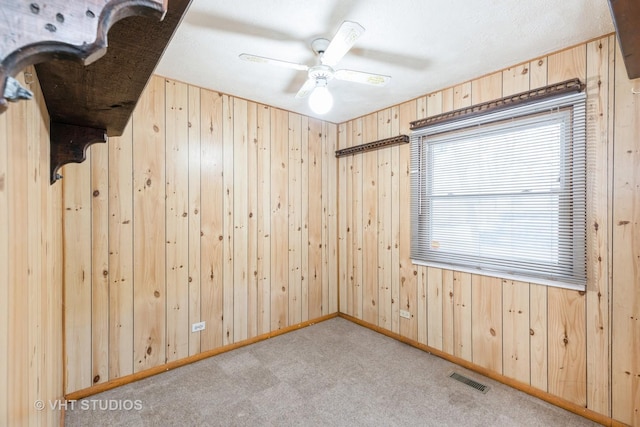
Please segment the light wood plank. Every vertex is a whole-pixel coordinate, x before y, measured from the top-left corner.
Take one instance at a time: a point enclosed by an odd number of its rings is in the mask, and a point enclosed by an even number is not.
[[[107,145],[109,152],[109,271],[109,379],[116,379],[133,373],[133,284],[133,221],[133,127],[130,120],[121,136],[110,138]]]
[[[400,333],[400,319],[399,312],[401,303],[400,296],[400,226],[400,210],[404,208],[400,200],[400,146],[395,146],[391,148],[391,205],[392,209],[391,216],[391,291],[392,331],[396,333]],[[391,108],[391,130],[390,135],[400,135],[400,107],[397,105]]]
[[[289,277],[289,260],[288,247],[289,243],[288,204],[288,184],[289,174],[288,123],[289,117],[288,113],[277,109],[271,109],[271,116],[271,242],[271,331],[285,328],[288,324],[289,315],[288,311],[289,307],[288,285]]]
[[[433,116],[442,113],[443,109],[443,95],[442,91],[440,91],[429,94],[426,99],[427,104],[426,109],[427,107],[427,116]]]
[[[223,207],[222,228],[223,242],[223,258],[221,266],[222,274],[222,294],[223,300],[222,323],[223,333],[222,342],[224,346],[234,342],[234,264],[234,161],[234,98],[228,95],[222,94],[222,155]]]
[[[587,263],[589,267],[586,299],[587,370],[587,404],[590,409],[603,414],[610,414],[610,377],[609,373],[610,357],[610,326],[609,315],[610,297],[609,268],[609,219],[608,214],[610,202],[609,187],[609,160],[608,156],[609,144],[609,85],[602,82],[609,82],[609,66],[614,67],[609,57],[610,50],[608,37],[587,44],[587,105],[588,177],[588,193],[589,209],[587,209]]]
[[[503,346],[502,303],[502,284],[500,279],[486,276],[472,275],[472,333],[473,363],[502,374],[503,361],[502,356]]]
[[[423,266],[418,266],[417,286],[418,292],[418,301],[417,316],[418,328],[417,332],[418,336],[418,342],[424,344],[428,344],[428,306],[427,302],[428,296],[428,284],[427,267]]]
[[[585,320],[585,296],[576,291],[557,288],[548,288],[548,388],[549,392],[581,406],[586,406],[586,359]]]
[[[44,337],[42,350],[39,356],[41,360],[41,375],[38,381],[41,393],[36,397],[43,400],[58,399],[62,395],[63,385],[63,375],[60,368],[63,364],[62,287],[62,278],[60,274],[62,263],[61,231],[62,215],[62,207],[61,186],[50,186],[48,180],[48,173],[50,161],[49,120],[44,98],[36,78],[31,86],[40,114],[39,126],[40,160],[40,192],[42,200],[42,210],[40,220],[43,224],[43,239],[41,246],[44,252],[41,266],[43,282],[39,285],[44,289],[40,294],[42,300],[43,320],[43,326],[40,333]],[[54,425],[59,422],[59,411],[48,409],[41,412],[41,418],[37,421],[44,425]]]
[[[351,204],[347,196],[351,188],[350,183],[351,174],[348,166],[353,156],[349,156],[336,159],[338,176],[337,180],[338,188],[338,223],[337,227],[338,249],[338,297],[339,301],[338,312],[353,315],[350,310],[351,306],[348,296],[348,292],[352,289],[351,284],[351,271],[348,264],[350,258],[348,250],[352,247],[350,237],[352,233],[351,228]],[[341,148],[345,147],[348,132],[346,123],[342,123],[337,126],[337,146]]]
[[[472,341],[472,274],[454,271],[454,282],[453,286],[454,300],[454,335],[453,339],[454,343],[454,355],[468,361],[472,361],[473,350]]]
[[[92,350],[92,385],[107,381],[109,377],[109,271],[109,179],[109,147],[105,144],[97,144],[91,147],[91,230],[91,256],[92,266],[91,270],[92,296],[91,320]]]
[[[526,384],[530,382],[531,371],[530,358],[530,317],[529,302],[530,294],[529,283],[510,280],[502,280],[503,320],[503,374]]]
[[[428,267],[427,272],[427,311],[428,339],[427,344],[432,347],[442,351],[443,337],[443,309],[442,280],[443,274],[441,269],[432,267]]]
[[[28,305],[23,312],[24,320],[28,325],[28,338],[27,343],[29,351],[28,382],[23,386],[28,389],[28,401],[34,401],[42,397],[42,389],[44,380],[42,352],[45,352],[42,327],[44,321],[41,294],[49,289],[43,287],[43,272],[42,268],[43,250],[45,243],[43,232],[43,215],[40,189],[42,185],[41,172],[47,177],[48,166],[40,170],[40,160],[41,140],[49,137],[38,125],[41,120],[41,114],[36,103],[32,103],[26,107],[26,118],[27,154],[26,165],[29,172],[27,176],[27,193],[21,196],[27,198],[27,210],[25,214],[29,225],[26,237],[28,242],[28,275],[22,285],[27,287]],[[29,410],[29,420],[41,421],[44,415],[33,406]],[[27,68],[28,72],[32,73],[33,69]]]
[[[165,243],[166,263],[165,267],[166,281],[166,324],[167,329],[166,340],[166,362],[181,359],[189,355],[189,339],[190,335],[189,312],[189,183],[188,85],[166,79],[165,84],[165,106],[166,134],[165,150],[166,164],[165,197],[166,237]]]
[[[201,93],[199,88],[194,86],[188,86],[188,93],[188,177],[188,297],[189,303],[188,314],[189,357],[201,351],[200,332],[191,333],[190,325],[201,321],[201,247],[200,243],[201,221],[201,194],[200,190],[201,174]]]
[[[418,119],[426,118],[427,116],[427,96],[423,96],[416,99],[416,115]]]
[[[529,62],[529,88],[533,89],[545,86],[547,85],[548,67],[548,61],[547,57],[542,57],[535,60]]]
[[[354,156],[348,156],[337,159],[339,162],[343,162],[342,171],[346,188],[344,191],[344,196],[340,200],[344,202],[345,210],[345,248],[341,251],[342,257],[345,261],[345,301],[346,307],[343,312],[355,317],[355,280],[354,257],[355,253],[354,246],[355,220],[354,209]],[[345,133],[341,142],[340,149],[352,146],[353,132],[353,122],[348,122],[345,129]]]
[[[91,348],[91,244],[91,217],[90,164],[91,152],[86,155],[89,161],[79,165],[72,164],[64,167],[63,197],[64,209],[63,225],[65,232],[63,247],[65,263],[64,267],[65,311],[65,364],[66,368],[65,393],[91,386],[91,353],[85,350]]]
[[[309,270],[309,258],[310,254],[309,239],[309,193],[309,174],[310,170],[309,149],[310,129],[308,116],[301,116],[301,135],[300,156],[301,168],[300,185],[301,189],[300,206],[301,229],[300,262],[301,288],[301,320],[305,321],[309,319],[309,298],[311,274]],[[321,201],[322,195],[322,179],[320,175],[319,185],[320,189],[318,193]],[[321,295],[319,300],[322,301]]]
[[[375,150],[361,154],[363,163],[362,174],[362,239],[361,243],[362,261],[362,320],[377,325],[380,303],[379,293],[378,262],[378,253],[380,252],[378,244],[378,229],[379,215],[378,194],[379,190],[378,171],[379,166],[378,159],[379,152]],[[371,114],[364,117],[362,134],[364,143],[377,140],[377,114]]]
[[[164,362],[166,357],[166,322],[165,309],[166,305],[165,246],[165,215],[163,207],[165,202],[165,159],[163,147],[165,143],[164,100],[164,78],[152,77],[141,97],[133,114],[133,144],[134,232],[134,371],[138,372]]]
[[[63,248],[65,254],[64,277],[65,301],[65,364],[66,368],[65,393],[91,386],[91,353],[85,350],[91,348],[91,245],[91,219],[90,162],[63,168],[66,177],[63,186],[64,213],[63,222],[65,233]],[[89,160],[92,153],[87,153]]]
[[[257,112],[257,174],[258,178],[257,201],[257,239],[258,298],[257,305],[258,316],[257,333],[261,335],[270,331],[271,323],[271,204],[271,146],[270,142],[271,132],[271,108],[259,104]]]
[[[10,136],[8,132],[8,114],[0,114],[0,313],[9,313],[10,308],[9,299],[11,283],[9,279],[9,256],[10,252],[9,237],[9,186],[13,182],[8,173],[8,147]],[[7,316],[3,316],[0,320],[0,348],[4,355],[0,359],[0,415],[0,423],[8,423],[9,408],[8,403],[9,384],[8,359],[7,349],[9,349],[9,322]]]
[[[417,340],[418,335],[417,316],[418,299],[417,294],[417,266],[411,262],[410,249],[411,234],[410,219],[410,211],[407,207],[410,203],[410,147],[408,143],[399,147],[399,171],[398,180],[400,233],[399,238],[399,262],[400,266],[399,273],[400,300],[399,309],[410,312],[410,319],[400,318],[399,333],[410,339]],[[399,111],[399,133],[404,134],[409,134],[409,123],[416,119],[416,101],[400,104]]]
[[[202,89],[201,94],[201,174],[200,189],[203,196],[201,206],[201,230],[200,234],[201,266],[201,280],[200,299],[201,320],[205,322],[205,330],[200,332],[201,352],[223,346],[223,273],[222,269],[224,252],[223,233],[224,220],[223,205],[224,201],[223,172],[223,136],[222,132],[223,112],[223,98],[221,94]]]
[[[258,335],[259,312],[258,303],[259,284],[258,277],[258,185],[260,178],[258,171],[258,105],[250,101],[247,105],[247,162],[246,167],[248,180],[247,185],[247,263],[248,292],[247,313],[247,338],[251,338]]]
[[[449,112],[453,110],[454,110],[454,89],[455,88],[452,87],[442,90],[442,112]]]
[[[530,307],[530,337],[529,341],[530,349],[530,384],[544,391],[548,391],[548,342],[547,297],[547,286],[531,284],[530,289],[529,303]]]
[[[364,188],[365,184],[364,175],[364,156],[353,156],[351,167],[351,192],[349,196],[352,203],[352,245],[351,249],[352,267],[352,290],[353,294],[352,301],[352,315],[357,318],[363,319],[363,305],[364,269],[365,269],[363,248],[364,244]],[[351,132],[350,146],[358,145],[363,143],[363,119],[360,118],[353,121]],[[370,250],[367,246],[366,251]]]
[[[377,203],[377,244],[378,248],[377,271],[378,314],[377,325],[386,329],[394,330],[392,314],[394,303],[393,297],[392,264],[393,231],[392,227],[393,203],[391,152],[392,148],[377,150],[377,188],[378,192]],[[391,136],[391,109],[386,109],[377,113],[377,134],[370,141],[384,139]]]
[[[325,212],[322,239],[323,243],[323,264],[327,266],[323,271],[323,315],[337,313],[340,300],[338,285],[338,271],[339,251],[338,246],[339,242],[336,238],[339,234],[338,220],[343,215],[339,215],[339,206],[345,206],[338,203],[339,197],[344,191],[338,192],[338,163],[335,159],[335,153],[337,146],[338,125],[323,122],[323,157],[322,161],[323,177],[323,212]]]
[[[302,162],[301,158],[302,128],[301,116],[290,112],[289,120],[288,144],[289,148],[288,171],[288,210],[289,242],[288,246],[289,262],[289,291],[288,295],[289,307],[289,324],[296,324],[302,321],[302,274],[301,269],[302,255],[302,214],[301,210],[302,202]]]
[[[634,426],[640,425],[640,343],[640,301],[638,287],[640,280],[640,273],[638,269],[638,260],[640,256],[640,195],[638,189],[640,185],[640,141],[638,137],[640,133],[640,102],[638,95],[632,94],[632,89],[637,91],[640,84],[638,79],[631,81],[627,79],[624,68],[619,65],[624,61],[618,45],[616,49],[614,122],[615,142],[613,149],[613,209],[612,216],[613,240],[612,255],[613,259],[612,298],[612,414],[613,418]]]
[[[574,47],[548,56],[548,83],[551,84],[560,82],[574,78],[578,78],[585,83],[586,75],[586,45],[582,44]]]
[[[442,350],[450,354],[454,354],[454,327],[455,323],[454,312],[454,272],[451,270],[442,270],[442,300],[443,304],[442,311]]]
[[[498,72],[473,80],[471,83],[471,99],[473,104],[477,104],[501,98],[502,96],[502,72]]]
[[[225,276],[225,291],[232,290],[232,304],[233,334],[229,342],[238,342],[246,339],[248,335],[248,290],[249,282],[248,261],[248,189],[248,183],[255,172],[247,169],[249,145],[248,136],[248,102],[234,97],[232,111],[231,108],[233,127],[233,136],[225,136],[225,186],[226,197],[231,198],[228,202],[229,209],[227,213],[230,228],[226,229],[233,234],[228,238],[232,245],[228,250],[232,258],[230,270],[232,274],[229,278],[230,284]],[[232,145],[230,156],[228,157],[226,141],[230,141]],[[227,175],[231,175],[227,181]]]
[[[502,96],[508,96],[529,90],[530,79],[529,72],[530,63],[526,63],[508,68],[502,72]]]
[[[305,243],[308,249],[307,275],[308,293],[308,319],[313,319],[322,316],[329,309],[328,305],[328,269],[324,267],[328,256],[327,251],[328,245],[326,233],[327,227],[327,214],[328,206],[327,201],[328,191],[326,175],[326,163],[323,156],[326,143],[323,130],[323,123],[318,120],[310,119],[308,135],[308,175],[306,197],[307,202],[308,224]],[[336,285],[333,279],[331,286]]]
[[[466,82],[459,85],[454,86],[453,91],[453,110],[458,109],[470,106],[472,102],[471,93],[472,86],[471,82]]]

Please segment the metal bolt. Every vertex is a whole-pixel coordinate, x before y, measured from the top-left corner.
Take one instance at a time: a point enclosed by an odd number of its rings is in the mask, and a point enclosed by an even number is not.
[[[63,14],[59,13],[57,13],[56,16],[56,20],[61,23],[63,23],[65,19]]]
[[[56,32],[57,29],[56,26],[50,23],[47,23],[44,28],[51,32]]]
[[[86,16],[90,18],[94,18],[95,16],[94,12],[92,12],[89,8],[86,12]]]
[[[37,14],[40,12],[40,6],[36,3],[31,3],[30,5],[30,9],[32,13]]]

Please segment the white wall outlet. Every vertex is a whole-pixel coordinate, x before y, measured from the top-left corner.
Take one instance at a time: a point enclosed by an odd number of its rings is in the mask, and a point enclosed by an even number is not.
[[[409,311],[404,310],[400,310],[400,317],[407,319],[410,319],[411,317],[411,315]]]
[[[192,332],[197,332],[201,331],[205,329],[205,321],[200,322],[194,323],[192,325]]]

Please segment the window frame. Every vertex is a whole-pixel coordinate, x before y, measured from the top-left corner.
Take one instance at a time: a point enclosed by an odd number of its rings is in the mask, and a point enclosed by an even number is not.
[[[413,263],[417,264],[547,285],[585,291],[587,278],[586,254],[587,246],[586,226],[587,204],[586,172],[587,162],[586,119],[586,93],[580,92],[550,98],[470,117],[462,116],[453,121],[433,124],[413,131],[411,137],[411,256]],[[459,261],[444,261],[442,256],[429,257],[429,228],[425,231],[424,217],[428,217],[427,223],[431,222],[431,214],[422,212],[426,195],[425,172],[427,161],[424,145],[426,140],[440,139],[444,135],[456,132],[465,132],[471,128],[486,129],[508,120],[526,119],[555,111],[568,111],[571,129],[571,139],[561,152],[560,157],[568,156],[569,151],[580,151],[580,157],[574,158],[572,154],[573,163],[567,168],[567,158],[561,159],[561,168],[566,185],[571,187],[572,224],[561,230],[570,230],[571,248],[571,265],[566,265],[572,274],[545,274],[506,267],[497,269],[494,264],[474,262],[466,264]],[[584,180],[578,187],[577,193],[574,187],[574,176]],[[562,227],[561,221],[565,219],[559,218],[557,227]],[[576,199],[582,204],[576,206]]]

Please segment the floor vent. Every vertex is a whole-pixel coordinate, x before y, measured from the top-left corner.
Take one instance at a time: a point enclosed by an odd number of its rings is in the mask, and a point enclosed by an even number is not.
[[[489,386],[483,384],[466,377],[457,373],[453,372],[448,376],[454,379],[486,394],[489,389]]]

